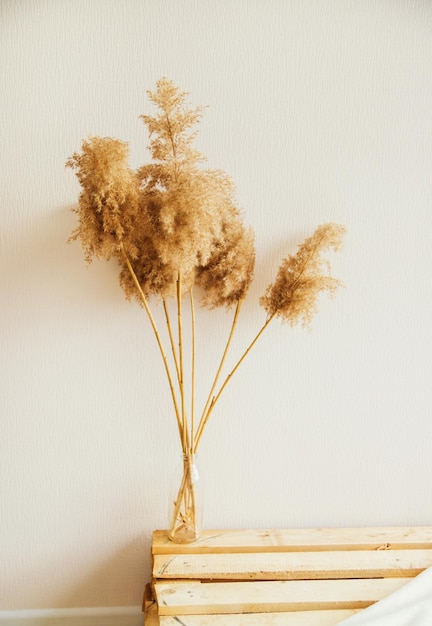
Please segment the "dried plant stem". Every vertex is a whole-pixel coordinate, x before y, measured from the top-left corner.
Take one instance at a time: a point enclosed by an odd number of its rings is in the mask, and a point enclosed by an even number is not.
[[[214,392],[224,365],[232,340],[239,316],[241,307],[244,300],[243,298],[238,300],[229,336],[217,371],[204,408],[200,420],[197,430],[195,441],[197,442],[192,448],[193,452],[195,452],[200,438],[205,425],[207,412],[213,397]]]
[[[184,460],[183,470],[183,474],[182,479],[174,506],[171,523],[169,529],[174,531],[176,527],[176,521],[179,516],[180,509],[182,502],[184,499],[184,493],[186,488],[186,484],[187,476],[185,464],[186,461]]]
[[[183,443],[182,432],[182,427],[179,408],[175,392],[172,378],[168,363],[167,357],[153,316],[147,302],[146,298],[123,246],[121,246],[121,252],[139,294],[148,317],[153,331],[155,335],[162,358],[167,376],[172,398],[180,437]]]
[[[226,378],[224,382],[215,396],[213,396],[211,402],[201,420],[202,423],[199,435],[196,439],[195,447],[195,451],[197,450],[202,434],[210,416],[216,404],[227,385],[241,364],[245,359],[265,330],[276,315],[275,313],[268,317],[266,321],[250,344]]]
[[[193,466],[193,457],[189,454],[185,454],[183,458],[183,474],[181,483],[174,504],[174,508],[169,529],[169,537],[175,541],[184,542],[189,542],[196,539],[199,531],[197,524],[197,508],[195,482],[192,466]]]
[[[177,282],[177,312],[178,332],[179,368],[180,372],[179,385],[180,389],[181,409],[182,446],[184,454],[188,451],[189,445],[189,439],[185,399],[184,376],[183,342],[182,311],[182,279],[181,274],[179,271]]]
[[[191,416],[190,439],[190,445],[192,453],[194,449],[195,417],[195,382],[196,360],[196,335],[195,314],[195,310],[193,294],[193,290],[191,287],[189,291],[191,313],[192,335],[191,348],[192,352],[191,367]]]
[[[176,370],[177,376],[178,381],[180,382],[180,373],[177,353],[175,347],[175,345],[170,318],[168,306],[165,298],[162,299],[165,316],[168,333],[174,362]]]

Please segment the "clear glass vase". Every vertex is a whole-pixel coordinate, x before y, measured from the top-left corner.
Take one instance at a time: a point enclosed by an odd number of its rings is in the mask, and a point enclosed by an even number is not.
[[[177,543],[191,543],[197,540],[200,536],[202,528],[202,487],[196,463],[196,455],[190,454],[182,455],[181,469],[177,476],[176,488],[173,492],[173,497],[170,504],[170,515],[168,529],[168,533],[169,539]],[[178,488],[178,481],[182,473],[180,485]]]

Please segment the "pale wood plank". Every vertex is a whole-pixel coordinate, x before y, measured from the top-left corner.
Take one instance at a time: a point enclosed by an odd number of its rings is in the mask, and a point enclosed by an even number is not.
[[[282,613],[246,614],[200,615],[162,616],[160,619],[160,626],[335,626],[344,620],[358,612],[358,610],[331,610],[327,611],[313,611]]]
[[[185,545],[172,543],[168,538],[167,532],[162,530],[154,531],[152,544],[153,554],[183,554],[192,553],[247,552],[288,551],[347,550],[374,550],[389,547],[396,549],[432,549],[432,526],[426,527],[368,528],[292,529],[232,530],[211,530],[203,532],[202,536],[196,543]]]
[[[389,578],[372,580],[365,579],[341,580],[287,581],[267,581],[199,583],[195,581],[173,584],[169,582],[157,582],[155,587],[160,616],[167,615],[210,614],[227,613],[268,612],[364,608],[388,595],[411,579]]]
[[[248,579],[253,580],[335,579],[342,578],[414,577],[432,564],[432,549],[426,550],[395,550],[315,552],[289,552],[196,554],[176,555],[154,555],[153,576],[158,579],[186,578],[230,580]]]

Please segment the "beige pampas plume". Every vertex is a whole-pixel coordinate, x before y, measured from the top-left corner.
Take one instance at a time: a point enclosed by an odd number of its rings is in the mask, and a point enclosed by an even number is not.
[[[282,261],[273,284],[268,287],[265,295],[259,300],[270,318],[276,316],[293,325],[302,322],[304,326],[309,326],[314,315],[317,311],[317,299],[320,292],[328,291],[332,296],[341,283],[330,275],[330,262],[323,256],[326,251],[332,249],[337,252],[341,248],[346,227],[332,223],[328,223],[318,227],[313,235],[305,240],[299,247],[296,256],[289,256]]]
[[[175,268],[174,273],[181,272],[183,289],[188,288],[195,282],[196,271],[207,265],[217,249],[224,241],[227,222],[240,222],[240,213],[234,202],[234,186],[229,177],[220,170],[202,169],[201,164],[206,158],[192,147],[196,133],[192,129],[201,120],[202,108],[190,109],[186,102],[186,93],[178,90],[171,81],[164,78],[158,81],[156,92],[149,92],[150,99],[159,108],[156,116],[141,116],[148,128],[150,136],[150,149],[154,162],[140,168],[138,172],[141,185],[141,209],[148,214],[151,226],[151,238],[159,259],[165,267]],[[175,279],[170,290],[175,294]]]
[[[70,239],[80,239],[88,262],[94,257],[108,259],[112,256],[118,256],[121,243],[133,258],[137,252],[133,233],[138,211],[138,183],[136,175],[128,166],[128,147],[126,143],[110,138],[91,137],[82,143],[82,152],[73,154],[65,165],[76,170],[76,174],[82,188],[78,208],[74,209],[78,216],[79,224]]]

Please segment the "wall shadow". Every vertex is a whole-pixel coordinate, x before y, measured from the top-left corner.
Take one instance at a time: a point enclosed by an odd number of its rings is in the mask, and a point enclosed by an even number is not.
[[[139,535],[101,561],[99,565],[90,572],[84,573],[80,582],[71,586],[70,590],[59,598],[58,603],[62,608],[105,607],[128,606],[142,606],[143,597],[145,586],[150,580],[151,572],[151,536]]]

